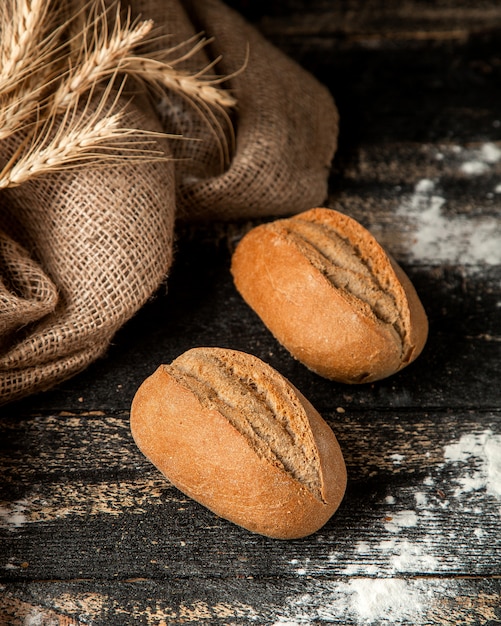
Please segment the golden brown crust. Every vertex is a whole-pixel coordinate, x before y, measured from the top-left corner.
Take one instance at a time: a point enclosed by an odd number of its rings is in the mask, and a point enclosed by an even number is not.
[[[386,253],[368,231],[354,220],[332,209],[314,209],[293,217],[261,225],[247,233],[237,247],[232,260],[232,272],[237,289],[280,343],[296,358],[312,370],[325,377],[347,383],[370,382],[393,374],[416,358],[424,346],[428,328],[426,315],[412,284],[402,270]]]
[[[239,431],[219,410],[204,405],[194,392],[174,378],[168,367],[162,366],[138,388],[131,409],[131,430],[136,443],[145,456],[179,489],[217,514],[253,532],[281,539],[297,538],[313,533],[324,525],[338,507],[343,497],[346,484],[346,470],[340,449],[333,432],[311,405],[289,382],[285,382],[297,399],[299,412],[304,412],[306,435],[313,437],[319,461],[321,488],[321,498],[316,497],[308,487],[302,484],[285,469],[275,465],[256,453],[251,440]],[[273,386],[276,380],[285,381],[279,374],[267,366],[272,373],[268,385]],[[251,371],[260,361],[250,355],[245,355]],[[246,401],[242,396],[240,411],[246,411]],[[199,348],[188,352],[221,350]],[[233,351],[222,351],[228,353],[243,354]]]

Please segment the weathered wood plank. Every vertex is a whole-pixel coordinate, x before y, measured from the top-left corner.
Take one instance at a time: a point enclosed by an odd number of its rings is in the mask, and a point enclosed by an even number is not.
[[[330,623],[348,626],[366,624],[410,624],[417,626],[464,624],[483,626],[495,624],[501,618],[500,581],[483,581],[476,579],[398,579],[370,578],[319,580],[297,577],[285,580],[241,578],[217,579],[196,579],[191,586],[184,580],[160,581],[135,579],[117,582],[75,582],[12,584],[3,586],[4,597],[0,599],[0,624],[15,626],[30,624],[91,624],[95,626],[122,626],[126,625],[163,626],[167,624],[207,624],[222,625],[265,624],[269,626]],[[65,616],[68,621],[55,621],[54,615]],[[4,615],[10,621],[2,621],[2,610]]]
[[[338,437],[347,462],[350,483],[343,505],[330,522],[312,538],[289,542],[279,542],[256,536],[223,521],[176,490],[155,471],[136,449],[128,432],[128,416],[61,416],[4,420],[0,423],[4,482],[0,495],[2,528],[0,536],[2,579],[14,581],[85,578],[121,579],[135,576],[157,579],[212,576],[225,577],[230,570],[236,576],[281,577],[293,574],[304,576],[438,575],[498,575],[501,538],[499,531],[499,460],[501,456],[501,416],[499,412],[436,412],[432,413],[353,411],[346,407],[344,413],[334,409],[325,415]]]
[[[318,77],[333,93],[341,113],[341,153],[353,151],[365,142],[379,143],[383,140],[416,142],[457,140],[463,142],[496,140],[500,138],[499,115],[501,65],[499,51],[500,7],[496,5],[497,18],[493,19],[487,7],[477,10],[485,19],[484,27],[476,29],[474,17],[465,14],[464,28],[454,28],[452,19],[437,17],[436,27],[424,30],[415,22],[401,29],[389,16],[383,17],[387,3],[368,2],[366,6],[348,7],[343,3],[336,6],[327,1],[323,7],[310,10],[302,6],[295,11],[284,6],[282,16],[274,17],[275,7],[263,6],[255,15],[256,24],[270,40]],[[311,32],[296,32],[289,26],[296,21],[298,25],[309,23],[304,14],[313,15]],[[373,31],[365,30],[358,18],[378,16]],[[416,17],[425,12],[422,3],[410,3],[410,15]],[[338,19],[331,19],[330,11],[339,12]],[[457,16],[461,15],[463,7],[454,9]],[[325,28],[334,30],[323,35],[319,34]],[[399,12],[390,10],[393,16]],[[434,10],[428,3],[427,9]]]
[[[42,482],[54,483],[75,480],[82,482],[104,481],[108,478],[133,481],[143,477],[150,480],[151,466],[139,451],[130,434],[128,413],[113,415],[81,412],[70,415],[64,412],[56,415],[21,418],[14,416],[0,420],[0,473],[6,486],[30,486]],[[491,431],[495,434],[501,427],[501,411],[458,410],[450,409],[444,410],[374,409],[371,405],[363,409],[351,404],[351,396],[331,397],[331,407],[321,412],[341,442],[351,481],[363,481],[377,474],[389,475],[420,472],[443,460],[444,446],[468,434]],[[406,463],[396,464],[390,459],[393,453],[404,454]]]
[[[424,4],[416,0],[401,3],[396,0],[385,2],[378,0],[370,0],[362,4],[356,0],[349,0],[342,3],[334,3],[329,0],[283,0],[279,2],[248,2],[248,0],[230,0],[229,4],[262,27],[269,34],[292,34],[303,37],[320,35],[334,37],[343,34],[359,38],[363,35],[373,34],[386,37],[423,39],[428,37],[459,38],[477,30],[494,29],[501,25],[501,10],[498,3],[494,0],[474,4],[449,0]]]
[[[25,626],[38,625],[42,626],[46,625],[55,626],[77,626],[82,623],[79,619],[70,617],[41,606],[34,605],[19,599],[13,594],[5,593],[4,587],[0,584],[0,626]]]

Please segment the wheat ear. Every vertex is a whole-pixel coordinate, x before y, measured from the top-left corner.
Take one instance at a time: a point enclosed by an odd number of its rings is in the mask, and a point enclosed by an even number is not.
[[[109,33],[108,11],[101,12],[93,19],[84,25],[84,32],[80,34],[80,40],[85,43],[80,50],[79,57],[72,61],[72,66],[69,71],[64,77],[54,95],[54,105],[61,110],[69,106],[83,93],[100,82],[108,78],[119,70],[123,68],[124,60],[139,43],[144,40],[153,27],[153,22],[149,20],[132,22],[129,10],[124,23],[122,23],[118,4],[113,29]]]
[[[97,106],[91,110],[95,94],[91,91],[83,109],[75,107],[69,109],[61,116],[54,112],[16,152],[0,173],[0,189],[17,186],[40,175],[77,167],[84,163],[99,165],[104,163],[142,160],[165,160],[169,157],[162,151],[144,145],[160,136],[165,138],[166,134],[142,130],[125,128],[121,126],[124,110],[117,108],[122,89],[119,89],[110,104],[112,87],[111,81],[102,94]]]
[[[168,92],[173,92],[182,97],[185,101],[205,123],[219,148],[221,167],[229,163],[231,150],[235,140],[233,124],[228,111],[236,107],[237,101],[228,90],[220,89],[220,84],[233,78],[243,71],[247,65],[249,54],[247,47],[243,66],[230,75],[216,76],[209,74],[216,64],[221,61],[221,57],[216,58],[196,72],[191,73],[178,69],[178,65],[192,57],[212,42],[214,38],[205,38],[201,35],[197,35],[175,46],[167,47],[148,56],[135,55],[124,60],[123,66],[128,74],[143,82],[165,101],[169,102]]]
[[[8,0],[0,11],[0,31],[2,35],[0,42],[0,57],[2,64],[0,71],[0,141],[23,128],[36,111],[40,111],[46,104],[51,84],[58,75],[62,49],[61,36],[64,29],[63,25],[56,25],[54,21],[59,12],[55,8],[49,16],[50,0],[41,6],[40,2],[31,2],[27,0]],[[27,32],[31,28],[33,32]]]
[[[0,31],[2,35],[2,40],[0,48],[0,93],[4,94],[9,91],[16,88],[26,77],[33,74],[33,66],[39,66],[47,52],[52,46],[54,39],[51,35],[47,35],[47,28],[52,18],[48,16],[52,2],[45,0],[2,0],[2,7],[0,11]]]
[[[236,106],[236,99],[225,91],[214,87],[224,79],[200,79],[212,64],[196,74],[192,74],[178,70],[171,65],[155,59],[141,56],[132,56],[124,60],[123,65],[127,73],[143,80],[148,83],[170,89],[176,92],[182,92],[186,97],[205,102],[210,105],[228,108]]]
[[[0,24],[2,35],[0,43],[0,57],[4,62],[3,82],[0,86],[0,139],[32,123],[31,132],[0,173],[0,189],[15,186],[42,174],[91,162],[95,164],[134,159],[163,160],[167,157],[162,151],[144,148],[144,142],[160,135],[137,129],[120,128],[124,110],[114,112],[122,90],[116,93],[111,108],[107,107],[117,73],[132,75],[154,88],[164,87],[179,94],[207,120],[211,131],[222,146],[225,162],[230,158],[221,119],[227,124],[232,138],[233,127],[225,108],[235,106],[235,100],[217,87],[223,78],[205,76],[218,60],[192,74],[181,72],[175,66],[198,52],[209,40],[200,40],[176,58],[171,58],[184,44],[172,47],[163,53],[170,58],[169,64],[154,56],[137,55],[134,50],[151,33],[152,21],[131,21],[129,11],[124,21],[120,18],[120,0],[114,0],[107,10],[103,0],[92,0],[74,16],[44,37],[50,22],[48,8],[51,0],[7,0],[7,9],[0,10]],[[90,105],[98,83],[109,80],[97,108],[92,114]],[[78,24],[81,30],[65,41],[59,41],[64,28],[69,31]],[[5,32],[16,35],[15,43],[5,46]],[[108,25],[112,8],[116,9],[112,28]],[[81,98],[87,92],[88,97],[82,113]],[[35,35],[30,39],[26,34],[31,27]],[[82,18],[90,6],[90,10],[81,27]],[[76,56],[74,52],[77,41],[80,47]],[[137,143],[140,138],[143,142],[141,148]]]

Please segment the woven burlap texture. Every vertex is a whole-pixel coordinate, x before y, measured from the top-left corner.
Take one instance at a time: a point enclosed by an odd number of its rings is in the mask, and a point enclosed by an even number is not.
[[[232,119],[234,140],[224,119],[216,112],[212,122],[180,94],[168,91],[149,100],[136,84],[133,97],[121,97],[127,104],[127,127],[179,134],[183,139],[155,140],[169,159],[164,161],[114,164],[106,167],[77,169],[49,174],[0,192],[0,398],[1,404],[46,389],[76,374],[105,353],[114,334],[168,279],[175,221],[251,218],[295,213],[322,203],[326,198],[328,176],[337,141],[338,115],[331,95],[316,79],[264,39],[249,23],[219,0],[131,0],[131,14],[153,19],[159,32],[169,36],[169,45],[185,41],[202,31],[214,39],[212,44],[184,62],[184,69],[195,71],[220,54],[217,73],[232,77],[224,84],[238,100]],[[0,166],[4,164],[23,138],[14,136],[0,144]],[[231,152],[225,162],[222,148],[222,132]],[[159,37],[154,46],[163,45]],[[213,130],[221,124],[223,132]]]

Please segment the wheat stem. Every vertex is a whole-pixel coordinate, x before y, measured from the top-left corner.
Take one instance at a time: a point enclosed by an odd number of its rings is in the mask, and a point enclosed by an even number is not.
[[[0,92],[4,93],[14,88],[28,76],[33,73],[33,64],[39,63],[40,56],[52,47],[53,37],[45,35],[49,20],[48,16],[51,2],[46,0],[3,0],[4,4],[0,16],[2,43],[0,47]]]
[[[95,95],[91,93],[84,107],[68,109],[63,115],[52,115],[31,135],[31,144],[26,150],[23,144],[0,173],[0,189],[17,186],[40,175],[75,167],[85,162],[91,162],[96,165],[111,161],[152,160],[165,160],[169,157],[160,149],[146,148],[145,143],[167,135],[150,131],[126,128],[121,126],[124,110],[116,110],[120,89],[110,106],[110,98],[111,86],[103,92],[97,107],[89,114]]]
[[[146,36],[151,31],[153,24],[150,20],[131,24],[129,13],[125,24],[122,24],[118,14],[112,34],[108,34],[107,14],[103,12],[94,23],[86,25],[86,31],[93,30],[93,37],[90,45],[81,50],[80,58],[76,61],[54,94],[54,103],[60,110],[69,106],[83,93],[96,84],[108,78],[123,66],[123,60]]]
[[[91,162],[95,164],[135,159],[163,160],[167,157],[161,150],[145,148],[145,142],[152,141],[159,134],[135,129],[122,128],[123,110],[117,111],[117,104],[124,86],[115,92],[113,86],[118,72],[132,76],[151,87],[179,93],[207,121],[210,131],[222,147],[225,162],[230,158],[221,119],[233,131],[226,109],[236,105],[235,98],[217,86],[224,78],[206,76],[220,59],[213,61],[194,74],[178,70],[176,66],[192,57],[211,41],[195,37],[162,51],[146,56],[137,52],[138,44],[148,41],[154,24],[150,21],[131,20],[130,10],[122,19],[119,0],[113,0],[108,9],[103,0],[89,0],[87,5],[70,16],[68,0],[55,3],[50,0],[0,0],[0,140],[22,129],[31,132],[0,173],[0,189],[16,186],[43,174]],[[101,83],[106,83],[97,107],[93,110],[96,86]],[[64,22],[56,26],[52,21],[56,14]],[[87,100],[82,106],[82,98],[86,93]]]
[[[155,84],[184,94],[197,100],[201,100],[209,104],[224,107],[232,107],[236,105],[236,100],[226,91],[214,87],[212,82],[202,80],[203,70],[194,75],[180,71],[167,64],[152,58],[133,56],[125,59],[122,66],[127,73],[140,78],[146,82]]]

